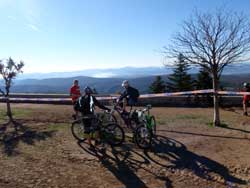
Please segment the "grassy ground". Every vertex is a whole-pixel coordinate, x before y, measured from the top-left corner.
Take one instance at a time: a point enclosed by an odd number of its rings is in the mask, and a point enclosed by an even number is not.
[[[78,143],[71,134],[70,130],[72,106],[16,104],[12,105],[15,119],[20,123],[21,127],[17,134],[10,125],[6,130],[1,129],[1,124],[6,122],[4,105],[0,103],[0,187],[103,187],[120,188],[125,187],[139,188],[148,187],[152,188],[171,187],[200,187],[205,188],[220,187],[249,187],[250,173],[250,151],[249,147],[250,141],[250,117],[242,117],[240,108],[222,109],[220,114],[225,127],[213,127],[209,126],[213,116],[213,110],[205,108],[154,108],[152,112],[156,117],[158,125],[158,135],[151,150],[143,152],[127,139],[126,143],[122,147],[108,148],[106,153],[94,153],[88,149],[86,143]]]

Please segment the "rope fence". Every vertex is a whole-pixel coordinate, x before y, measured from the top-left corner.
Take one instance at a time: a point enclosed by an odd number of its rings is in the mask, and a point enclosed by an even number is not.
[[[19,94],[14,94],[9,97],[10,102],[23,103],[36,103],[57,104],[71,104],[71,99],[69,95],[65,95],[47,94],[20,94],[20,96],[17,95]],[[196,90],[192,91],[176,92],[167,93],[151,94],[144,94],[140,95],[140,99],[161,98],[175,96],[196,95],[211,94],[211,95],[215,93],[213,89],[208,89],[204,90]],[[245,92],[225,91],[218,91],[217,93],[220,95],[235,96],[250,95],[250,92]],[[118,95],[110,95],[108,96],[96,96],[98,100],[103,101],[113,100],[119,97]],[[5,102],[6,98],[2,96],[0,98],[0,102]],[[23,96],[28,96],[26,97]]]

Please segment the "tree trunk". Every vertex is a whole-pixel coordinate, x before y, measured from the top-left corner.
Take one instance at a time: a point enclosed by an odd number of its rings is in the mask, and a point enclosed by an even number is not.
[[[9,97],[9,89],[10,88],[6,87],[6,94],[5,98],[6,98],[7,111],[7,115],[9,118],[9,122],[14,122],[11,109]]]
[[[215,73],[213,76],[213,83],[214,95],[213,99],[214,107],[214,117],[213,124],[214,126],[218,126],[220,125],[220,121],[219,106],[218,90],[219,82],[219,80],[217,75]]]
[[[13,122],[13,118],[10,104],[9,97],[6,97],[7,111],[7,116],[9,117],[9,121],[12,122]]]

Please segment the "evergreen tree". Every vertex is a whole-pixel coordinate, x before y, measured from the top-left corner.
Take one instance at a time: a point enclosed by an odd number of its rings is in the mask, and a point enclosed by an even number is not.
[[[213,87],[212,77],[211,77],[209,72],[206,69],[202,68],[199,72],[198,76],[197,77],[196,85],[196,89],[202,90],[203,89],[212,89]]]
[[[187,91],[192,90],[193,86],[192,78],[191,77],[188,73],[189,68],[190,69],[188,64],[185,60],[182,54],[179,54],[178,59],[175,63],[175,66],[173,74],[172,74],[168,77],[169,81],[167,84],[167,89],[170,91],[176,92],[181,91]]]
[[[211,76],[209,72],[205,68],[201,68],[197,77],[197,80],[195,81],[196,89],[200,90],[207,89],[212,89],[213,87],[213,81]],[[202,103],[206,105],[211,105],[213,101],[211,94],[199,94],[201,95],[196,95],[196,101],[200,103]]]
[[[165,85],[164,81],[163,81],[161,76],[156,76],[156,77],[155,81],[151,84],[149,88],[152,93],[164,93],[166,89],[166,85]]]

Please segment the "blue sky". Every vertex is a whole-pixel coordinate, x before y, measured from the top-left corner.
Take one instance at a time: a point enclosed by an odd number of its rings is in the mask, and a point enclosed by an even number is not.
[[[180,28],[180,24],[191,15],[195,8],[202,11],[212,11],[217,7],[226,6],[231,10],[242,12],[250,16],[250,0],[142,0],[0,0],[0,21],[1,25],[0,36],[1,45],[0,50],[0,58],[6,58],[10,56],[17,60],[22,60],[26,63],[24,72],[53,72],[81,70],[93,68],[111,68],[129,66],[143,67],[148,66],[163,66],[163,56],[160,52],[163,46],[168,44],[171,37]]]

